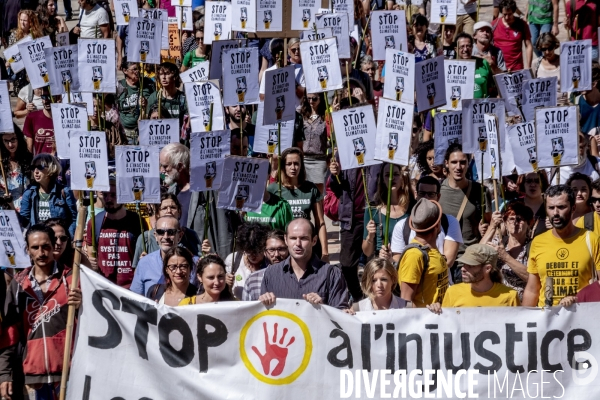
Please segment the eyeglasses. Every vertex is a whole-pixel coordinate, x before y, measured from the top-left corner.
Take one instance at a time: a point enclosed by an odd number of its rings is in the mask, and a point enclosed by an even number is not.
[[[553,51],[554,51],[554,48],[546,47],[538,49],[542,52]]]
[[[32,166],[32,169],[35,170],[44,171],[47,167],[48,166],[40,165],[36,165]]]
[[[595,202],[600,202],[600,198],[596,197],[590,197],[589,199],[589,203],[592,204],[597,203]]]
[[[295,47],[297,48],[292,48],[288,49],[293,53],[297,53],[301,51],[300,50],[299,47]]]
[[[195,37],[196,40],[203,40],[203,37]]]
[[[317,96],[313,97],[307,97],[307,100],[310,102],[317,102],[319,99],[319,97],[315,97]]]
[[[176,265],[178,264],[175,264],[171,265],[167,265],[167,269],[171,272],[173,273],[177,271],[178,270],[185,271],[190,269],[190,266],[187,264],[182,264]]]
[[[175,210],[179,209],[178,208],[177,206],[173,205],[166,205],[168,206],[164,206],[160,207],[160,211]]]
[[[168,236],[175,236],[178,231],[177,229],[156,229],[155,231],[158,236],[164,236],[166,233],[167,235]]]
[[[540,184],[540,179],[538,178],[533,178],[531,179],[526,179],[525,182],[527,184]]]
[[[266,252],[272,255],[276,253],[283,254],[287,252],[289,248],[285,247],[279,247],[277,248],[268,248],[267,247]]]
[[[3,142],[6,144],[12,144],[17,143],[17,139],[18,138],[14,137],[10,139],[3,139]]]
[[[418,191],[417,194],[419,197],[428,198],[433,198],[437,197],[438,193],[436,192],[430,192],[422,191]]]
[[[62,242],[67,242],[69,238],[68,236],[64,235],[59,235],[61,236],[56,236],[56,239],[61,241]]]

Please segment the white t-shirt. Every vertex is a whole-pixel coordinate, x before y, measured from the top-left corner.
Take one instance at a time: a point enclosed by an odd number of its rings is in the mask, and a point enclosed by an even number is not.
[[[588,158],[586,158],[586,162],[581,166],[570,166],[560,167],[559,170],[555,175],[553,181],[550,185],[556,185],[559,174],[560,172],[560,183],[565,184],[566,182],[573,173],[578,172],[588,176],[593,181],[600,178],[600,176]],[[548,178],[552,180],[552,169],[548,169]],[[600,158],[596,157],[596,158],[600,164]]]
[[[265,94],[265,83],[266,71],[271,71],[277,69],[277,64],[274,64],[273,66],[266,69],[262,79],[261,78],[259,93],[263,95]]]
[[[457,3],[457,14],[458,16],[462,15],[475,13],[477,10],[477,3],[476,1],[469,3],[468,4],[469,0],[458,0]]]
[[[31,104],[32,102],[38,111],[43,109],[43,104],[42,100],[40,96],[35,95],[35,91],[32,89],[30,84],[27,85],[20,90],[18,94],[18,98],[25,102],[26,106],[30,101],[29,102],[29,97],[31,94],[32,98]]]
[[[236,299],[241,300],[244,286],[245,286],[245,282],[249,275],[253,272],[246,266],[244,261],[244,257],[242,257],[234,278],[234,282],[232,290],[233,294]],[[226,269],[227,273],[231,273],[235,255],[238,253],[234,252],[226,257],[225,261]]]
[[[100,26],[109,24],[109,18],[107,12],[103,8],[96,4],[92,9],[88,11],[82,10],[82,13],[79,26],[81,30],[80,35],[81,38],[96,38],[96,27],[98,27],[98,37],[102,37],[100,29]]]
[[[442,229],[436,240],[436,244],[440,253],[444,255],[444,243],[445,239],[459,243],[463,243],[463,240],[460,225],[456,218],[446,213],[448,220],[448,226],[446,234]],[[403,233],[405,222],[406,224],[409,218],[404,218],[395,225],[392,235],[391,244],[391,249],[393,253],[402,253],[407,245],[404,240]],[[409,242],[417,235],[411,229],[409,237]]]

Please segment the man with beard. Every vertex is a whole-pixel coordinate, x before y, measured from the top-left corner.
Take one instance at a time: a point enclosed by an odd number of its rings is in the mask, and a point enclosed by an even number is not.
[[[575,210],[575,195],[572,189],[566,185],[555,185],[546,190],[545,205],[547,214],[553,229],[536,236],[532,242],[529,255],[528,268],[529,277],[523,295],[523,306],[537,307],[548,307],[560,304],[565,297],[574,296],[582,289],[588,285],[600,263],[600,240],[597,235],[592,232],[577,227],[571,223],[572,214]]]
[[[472,55],[475,57],[479,57],[487,61],[492,70],[493,74],[496,74],[506,72],[506,67],[502,51],[497,47],[491,44],[491,40],[493,31],[492,26],[488,21],[479,21],[474,26],[474,33],[473,37],[475,41],[475,45],[472,50]]]
[[[98,253],[96,254],[92,247],[92,220],[87,222],[86,251],[93,269],[99,269],[106,278],[125,288],[130,287],[134,274],[132,264],[137,238],[142,232],[138,215],[134,212],[126,210],[123,205],[117,203],[116,186],[116,180],[113,174],[110,178],[110,191],[96,194],[102,196],[105,204],[104,211],[95,215],[95,233]]]

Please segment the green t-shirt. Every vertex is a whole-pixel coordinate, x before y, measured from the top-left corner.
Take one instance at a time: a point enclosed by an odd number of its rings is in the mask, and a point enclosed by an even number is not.
[[[245,221],[256,222],[269,225],[272,229],[285,230],[286,226],[293,218],[292,210],[288,202],[276,195],[271,193],[268,201],[262,204],[261,213],[248,212],[245,217]]]
[[[281,197],[289,203],[294,218],[300,218],[310,219],[311,217],[312,206],[318,202],[323,200],[323,196],[319,191],[315,184],[311,182],[306,181],[296,189],[289,189],[282,185],[281,192]],[[266,189],[273,194],[277,194],[279,187],[277,183],[273,183]]]
[[[475,82],[474,89],[474,99],[487,98],[488,96],[488,89],[494,85],[493,78],[493,74],[491,68],[489,64],[486,60],[480,58],[476,58]]]
[[[173,99],[169,99],[161,96],[161,107],[166,110],[170,114],[170,118],[179,118],[180,122],[180,126],[183,126],[183,119],[184,115],[188,115],[188,109],[185,94],[178,89]],[[153,105],[158,103],[157,92],[155,92],[149,97],[148,101],[147,112],[151,109]],[[164,118],[166,116],[161,116]]]
[[[192,68],[196,66],[198,64],[202,62],[206,61],[206,56],[198,57],[195,50],[191,50],[185,55],[182,63],[184,67]]]
[[[140,86],[130,86],[127,84],[125,79],[118,82],[122,90],[118,94],[117,101],[119,109],[119,114],[121,123],[125,129],[136,129],[140,113],[139,104],[139,100]],[[151,80],[147,78],[144,78],[143,85],[143,95],[147,100],[155,91],[155,83]]]
[[[553,22],[553,6],[551,0],[529,0],[529,6],[527,15],[527,19],[530,24],[549,24]]]
[[[386,218],[384,214],[380,212],[377,207],[370,207],[372,216],[374,221],[376,225],[376,232],[375,251],[379,251],[383,244],[384,235],[385,223]],[[398,218],[390,218],[389,222],[388,239],[388,243],[391,243],[392,234],[395,226],[399,221],[409,216],[409,213],[405,213],[404,215]],[[368,236],[367,225],[369,223],[371,216],[368,210],[365,210],[364,217],[363,240],[366,240]]]

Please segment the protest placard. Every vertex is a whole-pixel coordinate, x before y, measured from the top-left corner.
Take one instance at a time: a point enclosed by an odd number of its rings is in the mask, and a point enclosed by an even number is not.
[[[223,104],[226,106],[234,106],[240,104],[256,104],[259,100],[259,83],[257,78],[259,69],[258,47],[228,48],[223,53],[222,61],[223,73]]]
[[[300,32],[300,41],[308,41],[321,40],[329,37],[333,37],[333,30],[330,28],[319,28],[316,30],[306,30]]]
[[[192,132],[190,139],[190,152],[195,155],[190,159],[190,189],[193,191],[218,190],[220,188],[223,177],[225,159],[230,153],[231,130],[218,130],[209,132]]]
[[[224,130],[224,115],[220,91],[217,81],[206,81],[204,82],[184,83],[185,92],[191,121],[191,127],[193,132],[206,132],[212,130]],[[212,110],[212,124],[211,121],[211,104],[213,105]]]
[[[35,89],[49,85],[49,77],[45,54],[44,50],[52,48],[52,43],[49,36],[43,36],[45,37],[35,39],[31,41],[19,44],[18,46],[27,75],[32,88]]]
[[[440,56],[432,59],[422,61],[416,65],[415,84],[418,89],[416,93],[417,106],[419,113],[446,104],[446,92],[444,66],[444,57]]]
[[[29,35],[27,35],[13,45],[4,49],[4,57],[9,64],[12,72],[15,73],[22,71],[25,67],[19,48],[19,45],[32,41],[32,37]]]
[[[307,93],[318,93],[342,88],[343,84],[341,75],[340,64],[337,48],[336,38],[326,38],[321,40],[304,42],[300,42],[300,48],[302,60],[304,64],[312,67],[304,69],[305,85]]]
[[[205,12],[204,44],[210,45],[213,41],[217,41],[230,38],[232,19],[232,5],[230,2],[222,1],[206,1],[205,6],[206,14]]]
[[[12,111],[9,92],[8,87],[9,82],[4,80],[0,80],[0,133],[14,133],[14,125],[12,115]]]
[[[283,29],[283,0],[257,0],[256,8],[257,7],[256,17],[257,21],[257,31],[262,32],[281,32]]]
[[[395,11],[373,11],[371,18],[371,30],[374,61],[385,60],[386,54],[386,49],[390,48],[393,49],[408,52],[407,41],[406,18],[404,9]]]
[[[413,54],[403,52],[392,49],[386,49],[386,81],[388,84],[384,85],[384,91],[383,96],[389,99],[400,101],[407,104],[414,104],[415,96],[414,97],[415,58]]]
[[[217,207],[232,210],[243,211],[260,212],[262,207],[264,193],[268,175],[269,163],[270,161],[266,159],[253,158],[234,156],[225,157],[223,177],[219,191]]]
[[[116,18],[116,26],[122,26],[129,25],[131,18],[139,16],[138,2],[135,0],[114,0],[114,14]]]
[[[446,25],[456,25],[457,19],[457,0],[431,0],[431,18],[430,23]]]
[[[451,145],[455,143],[462,144],[463,142],[463,123],[463,111],[449,111],[436,113],[434,117],[434,165],[443,165],[446,151],[449,147]]]
[[[161,195],[160,187],[159,164],[159,151],[158,146],[116,146],[116,164],[117,186],[117,203],[122,204],[137,202],[159,204]]]
[[[343,59],[349,59],[351,56],[350,47],[348,18],[346,14],[342,13],[330,13],[326,14],[317,14],[315,24],[317,29],[330,28],[332,29],[333,36],[337,38],[338,56]]]
[[[232,22],[232,31],[247,32],[255,33],[257,30],[257,2],[254,0],[232,0],[233,11]]]
[[[71,45],[62,47],[53,47],[45,49],[46,64],[49,77],[51,94],[55,95],[62,94],[68,91],[80,91],[79,77],[77,72],[78,64],[78,49],[77,45]]]
[[[71,154],[70,145],[70,136],[72,132],[79,131],[87,131],[88,114],[85,106],[83,105],[56,103],[51,104],[53,125],[58,158],[63,159],[69,159]]]
[[[335,130],[335,135],[341,167],[342,170],[346,170],[378,164],[381,162],[375,160],[376,136],[371,133],[377,132],[377,128],[372,105],[351,108],[338,111],[332,113],[332,118]]]
[[[60,33],[56,33],[56,47],[61,47],[70,45],[70,43],[69,32],[64,32]]]
[[[321,5],[321,0],[291,0],[291,30],[305,30],[312,27],[315,21],[315,17],[319,12]]]
[[[74,190],[97,191],[110,191],[108,160],[108,150],[106,140],[106,134],[101,131],[76,131],[71,132],[70,143],[71,188]]]
[[[508,126],[506,130],[506,135],[507,148],[510,147],[516,169],[518,174],[525,174],[536,171],[538,168],[538,164],[536,144],[535,125],[534,121],[527,122]]]
[[[294,120],[296,115],[295,106],[296,101],[295,86],[295,68],[293,64],[286,67],[266,71],[263,78],[265,81],[265,92],[264,109],[268,111],[264,113],[264,120],[261,122],[266,125],[275,124],[278,122]]]
[[[539,168],[546,168],[579,164],[579,114],[577,106],[565,106],[563,107],[544,107],[535,109],[535,128],[536,136],[537,156]]]
[[[94,94],[85,92],[70,92],[70,103],[68,94],[63,94],[60,101],[64,104],[76,104],[85,105],[88,116],[94,114]]]
[[[342,13],[346,15],[348,19],[348,26],[354,26],[354,2],[351,0],[331,0],[333,11],[333,13]]]
[[[175,7],[178,29],[188,31],[194,31],[193,22],[193,14],[192,7]]]
[[[127,52],[127,62],[138,62],[152,64],[161,64],[161,41],[163,25],[162,21],[143,18],[139,17],[130,18]]]
[[[211,54],[209,75],[209,79],[213,80],[216,79],[221,80],[223,70],[222,66],[223,62],[223,52],[228,49],[241,48],[241,41],[237,40],[220,40],[218,41],[214,41],[212,45]]]
[[[523,81],[522,90],[522,94],[523,104],[522,109],[524,121],[532,121],[535,117],[535,109],[539,107],[552,107],[557,105],[557,87],[558,81],[557,77],[552,77],[548,78],[544,78],[532,79]]]
[[[167,22],[163,21],[163,31],[161,43],[161,57],[163,62],[167,61],[175,63],[182,60],[181,47],[181,43],[177,23],[176,21],[169,21]]]
[[[164,119],[160,120],[150,119],[142,119],[138,121],[139,137],[139,143],[143,146],[158,146],[160,151],[167,144],[179,142],[179,118],[174,118],[172,119]]]
[[[12,210],[0,210],[0,240],[2,243],[2,247],[0,247],[0,266],[6,268],[26,268],[31,266],[31,260],[29,255],[26,251],[26,245],[19,222],[16,211]]]
[[[498,120],[495,114],[484,114],[484,123],[487,139],[487,149],[483,152],[484,156],[484,169],[483,173],[484,179],[498,180],[501,176],[501,154],[498,130]]]
[[[498,118],[498,124],[501,128],[505,126],[505,101],[502,99],[492,99],[487,98],[483,99],[473,99],[463,101],[463,107],[462,111],[463,115],[462,140],[463,152],[473,154],[480,151],[484,151],[487,146],[487,139],[484,120],[484,114],[495,114]],[[500,129],[500,141],[501,151],[505,151],[505,144],[502,136],[505,129]]]
[[[176,7],[192,7],[192,0],[171,0],[171,6]]]
[[[294,126],[294,119],[281,122],[281,132],[279,133],[278,123],[269,124],[260,122],[265,120],[264,116],[266,107],[266,102],[260,102],[258,105],[257,115],[254,138],[253,151],[257,153],[272,154],[279,154],[279,134],[281,139],[281,151],[293,146]]]
[[[522,96],[522,87],[523,81],[533,79],[531,71],[532,70],[527,69],[518,71],[494,75],[494,78],[501,98],[505,100],[506,111],[509,116],[522,116],[521,108],[523,103]]]
[[[462,100],[473,99],[474,92],[476,60],[456,60],[446,59],[444,65],[446,104],[441,108],[453,111],[462,109]]]
[[[411,143],[414,108],[412,105],[389,99],[381,98],[379,102],[377,131],[376,135],[375,152],[374,159],[400,165],[408,165],[410,156],[410,146],[405,144]]]
[[[116,93],[116,70],[115,41],[111,39],[84,39],[80,38],[78,41],[78,70],[80,86],[80,91],[84,92],[101,93]]]
[[[144,18],[156,20],[160,20],[164,22],[168,22],[168,13],[166,9],[155,8],[149,9],[139,8],[138,11],[138,16]]]
[[[209,79],[210,65],[209,61],[202,61],[192,68],[180,73],[180,77],[183,83],[190,83],[194,82],[205,81]]]
[[[560,70],[561,84],[560,88],[562,93],[577,91],[592,90],[592,61],[599,61],[597,60],[592,60],[592,39],[569,41],[562,42],[560,46]]]

